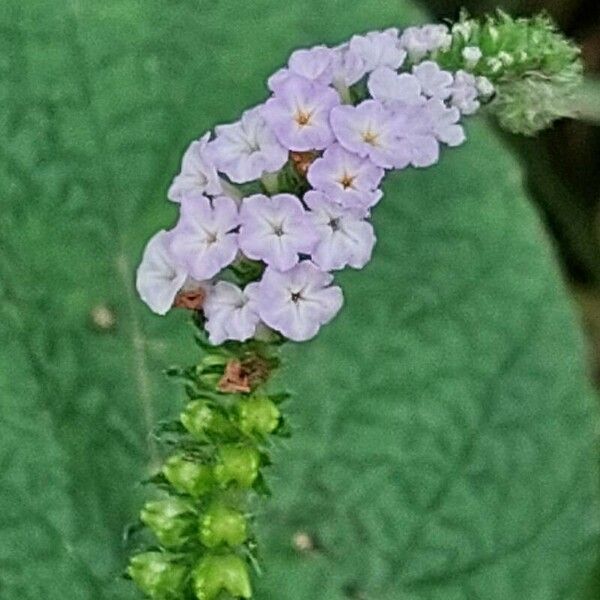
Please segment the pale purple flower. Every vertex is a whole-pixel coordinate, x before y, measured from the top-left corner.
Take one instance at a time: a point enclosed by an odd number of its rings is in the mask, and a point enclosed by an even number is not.
[[[414,75],[403,73],[399,74],[394,70],[388,67],[380,67],[371,73],[368,80],[368,88],[370,93],[373,98],[380,101],[386,106],[391,107],[399,103],[413,105],[423,103],[425,99],[422,93],[422,87],[418,78]]]
[[[260,194],[255,194],[244,199],[240,209],[240,220],[239,245],[243,253],[251,259],[260,260],[282,271],[292,268],[299,260],[299,254],[310,254],[317,240],[316,234],[312,228],[306,211],[298,198],[290,194],[277,194],[271,197]]]
[[[321,326],[333,319],[343,305],[343,294],[339,287],[331,285],[334,276],[322,271],[310,261],[303,261],[287,272],[278,271],[270,267],[265,270],[258,292],[258,307],[261,320],[273,329],[278,331],[291,340],[299,342],[309,340],[317,334]]]
[[[431,129],[438,140],[452,147],[462,144],[466,138],[463,127],[458,124],[460,117],[460,111],[455,107],[448,107],[441,100],[435,99],[431,99],[424,108],[424,110],[431,122]]]
[[[136,288],[140,297],[149,307],[155,313],[163,315],[169,311],[177,294],[184,284],[188,276],[188,271],[175,261],[169,250],[172,233],[162,230],[153,236],[147,244],[140,264],[137,270],[136,283]]]
[[[459,109],[463,115],[471,115],[477,112],[480,107],[479,96],[479,92],[476,79],[473,75],[460,69],[455,75],[453,84],[451,89],[452,93],[450,101],[452,105]]]
[[[260,320],[258,313],[257,299],[258,283],[249,283],[243,291],[237,286],[225,281],[218,281],[209,291],[202,307],[207,320],[205,326],[209,334],[209,339],[212,344],[218,345],[227,340],[244,341],[254,336],[258,324]]]
[[[355,52],[350,50],[348,42],[334,49],[334,53],[332,65],[333,73],[332,81],[336,88],[346,89],[360,80],[366,74],[367,70],[364,60]]]
[[[436,62],[430,61],[425,61],[413,67],[413,73],[420,83],[423,91],[427,96],[438,98],[442,100],[446,99],[451,95],[452,91],[451,87],[454,82],[454,78],[450,72],[442,70]]]
[[[224,173],[235,183],[243,183],[258,179],[266,172],[274,172],[280,169],[288,160],[288,152],[279,142],[261,115],[263,106],[259,106],[244,112],[240,121],[230,124],[220,125],[215,128],[216,139],[208,145],[208,150],[218,170]]]
[[[375,165],[385,168],[393,168],[398,150],[397,138],[395,134],[393,114],[383,106],[381,102],[374,100],[367,100],[356,106],[350,106],[346,105],[335,107],[331,112],[330,120],[333,131],[337,139],[345,149],[362,157],[368,157]]]
[[[367,209],[373,206],[380,200],[382,193],[378,188],[384,175],[384,170],[372,163],[369,159],[363,158],[346,150],[339,144],[333,144],[324,152],[323,156],[315,160],[308,169],[307,176],[308,181],[314,189],[323,191],[331,198],[345,207]]]
[[[345,208],[330,199],[321,192],[312,190],[306,193],[304,197],[305,202],[311,210],[310,216],[314,227],[320,238],[311,255],[312,261],[321,269],[327,271],[341,269],[348,265],[359,270],[369,262],[376,239],[372,225],[364,219],[364,212]]]
[[[426,55],[431,52],[448,48],[452,42],[452,38],[446,25],[426,25],[419,27],[410,27],[404,30],[400,38],[400,44],[408,53],[409,58],[414,62],[421,60]]]
[[[316,83],[327,86],[332,82],[333,70],[334,50],[330,49],[325,46],[317,46],[309,49],[301,49],[294,51],[290,57],[287,69],[281,69],[269,78],[268,83],[269,90],[275,91],[293,76],[299,76]]]
[[[200,280],[210,279],[235,259],[238,251],[237,235],[234,231],[239,225],[238,207],[233,199],[223,196],[217,197],[211,201],[205,196],[199,195],[195,197],[187,197],[182,200],[180,220],[173,231],[170,246],[171,251],[176,260],[185,267],[194,278]]]
[[[406,52],[400,45],[398,34],[398,30],[393,28],[383,31],[378,31],[370,32],[362,36],[356,35],[352,37],[349,43],[350,50],[362,59],[367,72],[371,71],[381,66],[386,66],[397,70],[403,63],[406,57]]]
[[[411,164],[416,167],[427,167],[436,163],[439,158],[439,143],[435,135],[433,122],[431,116],[428,112],[425,105],[405,105],[394,112],[394,119],[395,129],[399,147],[395,156],[394,167],[401,170]]]
[[[326,148],[334,140],[329,121],[329,114],[332,108],[340,104],[339,94],[332,88],[323,86],[310,82],[304,78],[295,76],[290,78],[277,88],[276,94],[265,103],[262,114],[282,145],[290,150],[303,151]]]
[[[180,202],[182,197],[191,192],[197,192],[215,195],[222,193],[221,183],[215,167],[207,150],[207,146],[211,133],[207,133],[199,140],[193,141],[186,151],[182,159],[181,171],[174,179],[168,191],[168,198],[175,202]]]

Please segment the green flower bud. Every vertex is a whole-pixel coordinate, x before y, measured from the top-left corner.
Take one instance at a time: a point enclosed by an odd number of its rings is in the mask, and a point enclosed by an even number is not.
[[[194,510],[190,503],[180,498],[172,497],[163,500],[147,502],[140,514],[141,521],[151,529],[161,544],[167,547],[176,547],[182,545],[189,537],[194,525]]]
[[[212,373],[203,373],[198,375],[198,379],[199,383],[203,385],[206,388],[213,390],[217,389],[219,383],[223,376],[222,374],[216,373]]]
[[[468,69],[475,75],[487,77],[494,86],[496,94],[490,106],[504,128],[515,133],[531,135],[550,125],[556,119],[567,116],[574,116],[573,102],[582,80],[582,65],[579,48],[559,32],[552,21],[544,15],[529,19],[511,17],[499,11],[480,22],[463,14],[460,21],[452,28],[452,42],[449,48],[438,52],[433,57],[443,67],[451,70]],[[466,49],[477,49],[481,56],[475,63],[468,64]]]
[[[170,560],[169,555],[158,552],[148,552],[132,556],[127,572],[140,589],[151,598],[161,600],[178,600],[183,597],[184,588],[187,574],[187,570],[184,566],[175,564]]]
[[[231,435],[235,430],[225,417],[216,410],[208,401],[202,400],[196,400],[188,404],[184,412],[181,414],[180,419],[185,428],[195,437],[201,439],[205,439],[207,434],[212,433],[227,435]]]
[[[215,476],[219,483],[223,485],[234,482],[244,488],[250,488],[258,476],[258,472],[260,464],[260,456],[258,451],[252,447],[242,446],[227,445],[219,448],[219,461],[214,470]]]
[[[278,408],[269,398],[262,396],[257,396],[240,402],[239,407],[239,422],[241,430],[247,434],[256,433],[262,435],[266,435],[274,431],[278,426],[281,414]]]
[[[214,483],[212,467],[188,459],[181,455],[177,454],[170,457],[167,461],[162,470],[163,473],[167,479],[179,492],[186,493],[192,496],[197,497],[204,495],[212,489]]]
[[[201,518],[200,523],[200,539],[205,546],[212,548],[224,544],[231,546],[237,546],[243,544],[247,537],[247,522],[245,516],[238,511],[219,503],[212,504]]]
[[[223,354],[218,353],[206,353],[203,357],[200,362],[197,366],[198,371],[202,371],[206,369],[217,368],[224,368],[227,363],[230,359],[229,357]]]
[[[248,599],[252,597],[252,592],[248,570],[244,561],[239,557],[233,554],[223,555],[205,556],[193,572],[193,582],[195,594],[198,600],[215,600],[222,591],[227,592],[236,598]]]

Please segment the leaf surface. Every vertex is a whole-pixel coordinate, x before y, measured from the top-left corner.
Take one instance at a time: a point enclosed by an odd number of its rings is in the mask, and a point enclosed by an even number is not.
[[[549,247],[523,191],[519,167],[484,124],[477,123],[465,147],[446,153],[436,169],[400,173],[387,181],[385,197],[374,216],[379,242],[373,262],[364,271],[341,276],[347,307],[315,342],[289,350],[287,375],[297,395],[290,405],[296,435],[279,453],[272,474],[275,496],[261,517],[266,570],[256,598],[300,599],[539,599],[574,597],[597,555],[598,489],[595,455],[596,410],[582,368],[582,343]],[[343,42],[352,32],[417,22],[423,15],[410,4],[379,1],[329,2],[114,0],[5,0],[0,7],[0,184],[4,193],[0,247],[0,455],[3,485],[0,491],[0,594],[1,600],[124,599],[137,597],[132,586],[119,580],[127,552],[120,533],[135,516],[147,491],[136,484],[156,465],[157,453],[148,431],[159,419],[178,412],[183,394],[161,376],[165,366],[193,361],[196,354],[184,314],[153,317],[135,297],[132,276],[146,238],[175,219],[176,210],[163,197],[187,143],[215,124],[235,120],[243,110],[265,99],[264,81],[296,46]],[[318,542],[318,552],[300,557],[290,543],[296,531],[308,531]],[[113,329],[99,330],[89,315],[106,306],[117,319]]]

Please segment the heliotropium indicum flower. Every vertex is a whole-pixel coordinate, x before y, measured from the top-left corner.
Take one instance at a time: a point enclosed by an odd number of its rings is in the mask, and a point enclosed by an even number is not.
[[[288,64],[288,69],[281,69],[268,79],[269,90],[276,91],[284,83],[294,76],[299,76],[315,83],[327,86],[332,82],[333,76],[333,63],[335,54],[333,50],[324,46],[317,46],[310,49],[301,49],[294,51],[290,57]]]
[[[426,100],[422,94],[422,87],[420,81],[416,76],[406,73],[399,74],[394,70],[388,67],[380,67],[372,72],[368,80],[368,88],[370,93],[373,98],[380,101],[389,108],[397,107],[399,105],[414,105],[422,103]]]
[[[304,197],[304,201],[311,210],[310,217],[313,225],[319,236],[319,240],[311,254],[312,260],[319,268],[325,271],[338,270],[348,266],[358,269],[362,268],[369,262],[376,239],[372,225],[364,217],[364,212],[360,210],[345,208],[330,199],[320,191],[308,191]]]
[[[262,111],[263,116],[275,134],[280,143],[288,149],[295,151],[303,151],[324,149],[334,141],[329,121],[331,109],[341,103],[339,95],[333,88],[316,84],[302,77],[290,77],[276,89],[275,95],[266,102]]]
[[[405,60],[407,53],[400,45],[400,41],[398,35],[398,30],[394,28],[381,32],[370,32],[365,35],[361,36],[356,35],[351,38],[349,45],[350,50],[363,60],[364,65],[367,72],[371,71],[380,66],[386,66],[397,70]]]
[[[299,260],[299,254],[310,254],[317,240],[317,236],[311,225],[306,211],[298,198],[290,194],[278,194],[272,197],[258,194],[244,199],[240,211],[240,222],[239,245],[244,254],[251,259],[260,260],[282,271],[292,268]]]
[[[368,157],[376,166],[389,169],[395,165],[395,158],[399,150],[399,145],[392,112],[385,108],[381,102],[374,100],[367,100],[356,106],[349,106],[345,105],[336,107],[331,111],[331,126],[338,141],[345,149],[356,154],[361,157]]]
[[[367,209],[375,205],[382,198],[382,191],[378,188],[384,175],[384,170],[368,160],[346,150],[339,144],[332,144],[324,153],[322,157],[315,160],[308,169],[307,176],[308,181],[314,189],[323,191],[332,199],[346,207]]]
[[[217,195],[222,193],[222,186],[214,164],[207,149],[210,133],[206,133],[200,140],[192,142],[182,158],[181,172],[174,179],[168,191],[168,199],[179,203],[186,194],[203,193],[210,195]]]
[[[442,146],[456,147],[467,139],[461,119],[488,104],[508,130],[532,134],[565,114],[581,73],[576,49],[559,35],[546,19],[514,20],[504,15],[478,23],[464,18],[456,26],[434,25],[370,32],[331,48],[323,45],[297,50],[267,82],[272,94],[265,103],[244,112],[238,122],[218,126],[190,145],[167,196],[179,204],[180,218],[173,231],[161,231],[149,241],[137,273],[136,287],[141,298],[154,312],[163,315],[173,306],[193,311],[196,339],[204,354],[188,368],[168,371],[184,380],[189,401],[178,421],[164,428],[171,453],[156,478],[168,498],[147,504],[140,518],[158,541],[131,560],[127,573],[149,597],[173,600],[219,600],[222,596],[252,599],[250,566],[256,563],[251,514],[256,495],[265,494],[271,436],[285,436],[288,432],[281,402],[287,395],[274,390],[271,383],[283,342],[307,342],[336,317],[343,304],[343,292],[334,282],[334,273],[346,268],[367,269],[377,240],[370,217],[384,197],[382,186],[385,169],[428,168],[440,160]]]
[[[400,38],[400,44],[408,53],[409,58],[413,61],[419,61],[429,53],[442,49],[448,48],[452,42],[452,37],[446,25],[425,25],[420,27],[408,27],[402,34]]]
[[[148,242],[141,262],[137,271],[136,286],[138,293],[143,301],[156,313],[163,315],[169,311],[177,294],[184,284],[188,276],[188,271],[174,260],[169,248],[173,233],[161,230]]]
[[[454,81],[452,74],[441,69],[438,64],[432,61],[424,61],[413,68],[413,73],[420,83],[422,90],[427,96],[437,98],[443,100],[447,99],[452,93],[452,85]]]
[[[260,319],[258,315],[257,300],[257,291],[258,283],[251,283],[243,290],[234,284],[224,281],[218,281],[209,291],[202,307],[207,320],[205,326],[208,333],[210,342],[216,345],[220,344],[227,340],[245,341],[254,335]]]
[[[218,170],[225,174],[235,183],[245,183],[259,178],[266,172],[273,172],[278,170],[286,163],[288,156],[287,150],[281,145],[261,115],[263,107],[256,107],[245,112],[240,121],[230,124],[220,125],[215,128],[216,139],[208,145],[208,152]]]
[[[266,269],[260,284],[258,298],[258,308],[260,317],[267,325],[293,341],[305,341],[314,337],[322,326],[331,320],[339,311],[343,303],[343,296],[340,287],[332,286],[333,276],[321,270],[310,261],[303,261],[284,273],[270,267]]]
[[[237,233],[235,231],[239,224],[238,206],[233,199],[223,196],[219,196],[212,200],[202,195],[184,197],[181,203],[181,218],[172,233],[170,244],[170,251],[179,264],[183,265],[194,278],[200,280],[210,279],[234,260],[238,251]]]

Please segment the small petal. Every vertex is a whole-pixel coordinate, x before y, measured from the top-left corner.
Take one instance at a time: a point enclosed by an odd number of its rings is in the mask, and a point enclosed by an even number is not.
[[[175,178],[168,191],[168,198],[175,202],[180,202],[182,197],[190,193],[205,193],[211,195],[217,195],[222,193],[222,187],[215,167],[207,150],[207,146],[209,142],[210,133],[206,133],[200,140],[193,142],[186,151],[182,160],[181,171]]]
[[[184,284],[188,276],[187,271],[176,262],[169,251],[169,245],[172,233],[162,230],[150,239],[144,251],[143,257],[137,271],[136,282],[136,288],[140,297],[150,308],[155,313],[163,315],[169,311],[177,294]]]

